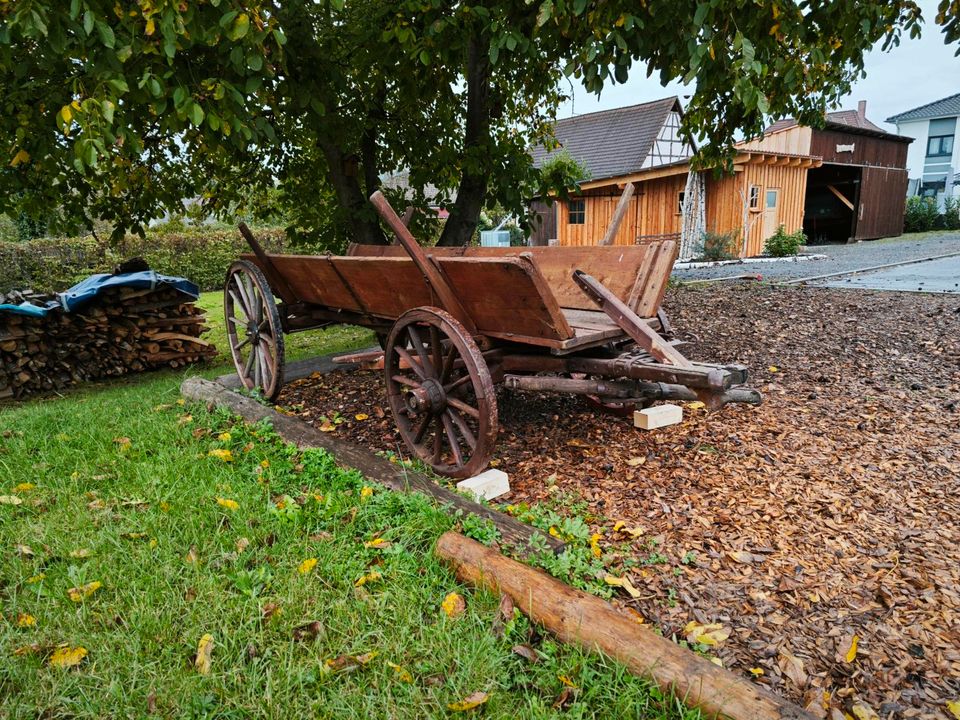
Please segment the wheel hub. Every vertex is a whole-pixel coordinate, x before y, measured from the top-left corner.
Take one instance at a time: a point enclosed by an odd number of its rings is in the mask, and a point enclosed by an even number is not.
[[[256,322],[251,320],[247,324],[246,329],[246,333],[247,337],[256,342],[259,338],[259,330]]]
[[[424,413],[435,414],[443,411],[446,406],[446,399],[442,385],[436,380],[431,378],[423,381],[421,387],[411,390],[406,401],[410,409],[418,413]]]

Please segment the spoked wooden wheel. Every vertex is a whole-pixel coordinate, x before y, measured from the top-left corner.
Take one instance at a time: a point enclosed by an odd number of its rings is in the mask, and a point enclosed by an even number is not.
[[[434,308],[417,308],[407,312],[398,319],[389,336],[385,353],[385,380],[388,400],[399,431],[409,449],[439,474],[460,478],[473,476],[485,468],[492,454],[498,430],[496,394],[486,362],[472,337],[456,319],[442,310]]]
[[[224,291],[224,305],[226,329],[234,363],[243,386],[249,390],[258,389],[268,400],[275,400],[283,384],[284,360],[284,347],[282,327],[273,294],[265,277],[259,268],[248,261],[241,260],[233,263],[228,271]]]

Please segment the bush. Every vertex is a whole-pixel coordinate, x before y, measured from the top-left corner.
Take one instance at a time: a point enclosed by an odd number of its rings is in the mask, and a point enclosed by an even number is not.
[[[740,229],[734,229],[724,233],[720,233],[713,231],[707,231],[703,234],[701,255],[704,260],[711,261],[719,261],[733,259],[739,257],[739,246],[741,239]]]
[[[949,230],[956,230],[960,229],[960,196],[951,198],[945,198],[944,204],[943,223],[944,227]]]
[[[0,293],[29,288],[39,292],[60,292],[94,273],[111,272],[120,262],[133,257],[142,257],[159,273],[185,277],[200,286],[201,290],[215,290],[221,288],[227,268],[241,253],[249,252],[249,248],[237,232],[228,230],[205,230],[201,228],[178,232],[148,232],[145,238],[128,236],[116,246],[89,236],[73,238],[43,239],[26,242],[0,242],[0,267],[4,268],[0,280]],[[280,229],[258,229],[256,235],[268,250],[284,250],[286,243],[284,231]]]
[[[801,246],[806,244],[807,238],[803,231],[799,230],[793,233],[786,233],[785,226],[781,224],[773,235],[765,241],[764,252],[767,256],[776,257],[785,257],[797,255]]]
[[[942,219],[937,207],[937,203],[934,198],[914,196],[907,199],[904,222],[904,232],[923,232],[932,230],[942,225]]]

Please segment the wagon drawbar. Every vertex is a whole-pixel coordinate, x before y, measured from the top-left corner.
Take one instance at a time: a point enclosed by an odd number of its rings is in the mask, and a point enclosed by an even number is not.
[[[369,198],[400,244],[389,246],[352,244],[346,256],[267,254],[244,224],[239,228],[253,251],[232,264],[225,279],[224,304],[228,336],[235,365],[243,386],[274,400],[283,386],[284,334],[342,323],[374,329],[383,347],[385,392],[397,427],[409,451],[440,474],[457,478],[473,476],[486,467],[495,447],[498,425],[496,387],[583,395],[600,409],[623,414],[661,399],[701,400],[712,409],[729,402],[760,403],[760,393],[746,387],[746,367],[692,362],[665,336],[670,331],[660,307],[678,249],[672,239],[628,247],[528,248],[422,248],[380,191]]]

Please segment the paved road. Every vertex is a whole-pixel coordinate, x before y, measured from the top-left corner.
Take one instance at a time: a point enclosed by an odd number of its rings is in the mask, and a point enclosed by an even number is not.
[[[960,255],[952,257],[895,267],[867,273],[839,277],[811,283],[820,287],[848,288],[960,294]]]
[[[828,259],[799,262],[757,263],[746,262],[709,268],[674,271],[673,276],[679,280],[706,279],[731,276],[747,273],[763,275],[764,279],[781,280],[814,276],[838,272],[850,272],[862,268],[945,254],[960,251],[960,232],[927,233],[877,241],[866,241],[849,245],[810,246],[806,252],[828,255]]]

